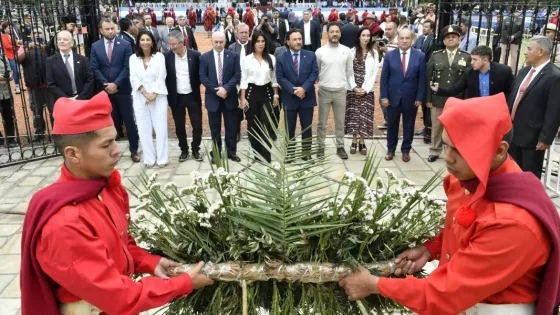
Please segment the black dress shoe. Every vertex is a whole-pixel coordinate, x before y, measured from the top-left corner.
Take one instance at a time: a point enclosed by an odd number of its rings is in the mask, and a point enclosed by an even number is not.
[[[201,161],[203,160],[203,156],[201,155],[199,151],[193,151],[193,153],[192,153],[195,160],[197,161]]]
[[[440,156],[434,155],[430,155],[428,158],[428,162],[435,162],[439,157]]]
[[[236,155],[232,155],[227,157],[231,160],[232,160],[236,162],[241,162],[241,159]]]
[[[180,156],[179,158],[179,162],[183,162],[187,160],[189,155],[188,151],[182,151]]]

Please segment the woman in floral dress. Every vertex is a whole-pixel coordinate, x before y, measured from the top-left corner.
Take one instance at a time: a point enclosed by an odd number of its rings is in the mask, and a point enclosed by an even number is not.
[[[354,74],[349,83],[349,87],[355,83],[357,87],[348,92],[347,99],[345,122],[345,134],[353,134],[353,139],[349,153],[354,154],[358,151],[363,155],[367,155],[367,149],[364,141],[365,137],[373,137],[374,107],[374,86],[377,76],[379,64],[379,54],[375,47],[371,37],[371,31],[366,27],[361,27],[357,33],[356,44],[352,51],[354,58],[353,66]]]

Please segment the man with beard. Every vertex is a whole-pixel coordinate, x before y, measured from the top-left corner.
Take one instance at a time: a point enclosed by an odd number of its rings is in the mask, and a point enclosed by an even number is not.
[[[136,37],[138,34],[138,29],[131,19],[127,18],[122,18],[124,19],[119,20],[119,27],[121,31],[120,30],[119,38],[120,38],[128,42],[131,46],[131,48],[134,54],[136,51]]]
[[[118,131],[120,121],[125,123],[131,154],[131,158],[134,163],[138,163],[140,159],[138,152],[138,134],[134,118],[134,114],[132,105],[131,86],[129,76],[129,60],[132,53],[132,49],[129,43],[121,39],[115,38],[115,25],[111,19],[107,18],[103,18],[100,23],[100,32],[104,37],[96,42],[92,45],[90,60],[92,69],[99,89],[105,90],[109,95],[113,107],[112,116]],[[146,15],[145,20],[147,24]]]
[[[319,72],[319,90],[318,94],[319,98],[319,114],[317,130],[317,140],[321,147],[317,155],[318,159],[324,157],[325,153],[325,146],[326,128],[329,114],[332,105],[335,122],[335,130],[337,154],[341,159],[347,159],[348,156],[344,148],[344,126],[346,107],[346,88],[348,83],[353,75],[353,57],[350,48],[339,43],[341,32],[340,26],[337,21],[327,24],[328,44],[318,49],[316,54]],[[349,89],[356,89],[356,84]]]

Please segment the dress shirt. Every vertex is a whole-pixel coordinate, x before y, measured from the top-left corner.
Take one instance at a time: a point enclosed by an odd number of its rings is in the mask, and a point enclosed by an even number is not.
[[[72,72],[74,72],[74,71],[73,53],[71,49],[68,53],[63,53],[61,50],[60,53],[61,54],[63,63],[67,62],[66,61],[66,59],[65,55],[67,54],[71,55],[68,58],[68,62],[69,62],[72,69]]]
[[[213,50],[215,65],[216,74],[218,82],[218,84],[220,79],[218,78],[219,74],[218,65],[218,52],[215,51],[217,50]],[[222,77],[223,79],[223,70],[225,65],[224,64],[224,60],[225,60],[224,56],[225,52],[225,48],[220,54],[220,56],[222,64]],[[222,79],[222,85],[224,83]]]
[[[301,50],[297,52],[298,54],[298,67],[297,71],[298,75],[300,73],[301,63],[301,56],[302,52]],[[295,59],[295,55],[294,57],[295,52],[294,51],[290,49],[291,54],[292,58],[292,61],[296,60]]]
[[[248,43],[248,41],[244,44],[242,44],[239,40],[237,41],[241,47],[241,49],[239,53],[240,55],[240,62],[245,58],[246,54],[246,48],[245,48]]]
[[[532,76],[531,79],[527,85],[527,89],[528,88],[533,80],[537,77],[540,72],[550,61],[548,59],[546,62],[536,68],[534,67],[531,68],[536,70],[535,71]],[[521,84],[520,83],[520,87],[523,86],[523,84],[528,78],[530,71],[526,73],[526,75]],[[518,96],[519,98],[519,92],[520,88],[517,91],[515,100],[514,105],[517,101]]]
[[[453,60],[457,54],[458,50],[457,47],[456,49],[452,51],[447,49],[446,50],[448,61],[449,59],[449,57],[452,53],[453,57]]]
[[[310,31],[311,33],[311,20],[307,23],[303,22],[304,26],[304,44],[305,46],[312,45],[311,36]]]
[[[105,50],[108,57],[108,41],[105,37],[104,40],[104,42]],[[114,52],[115,44],[116,37],[112,39],[112,52]]]
[[[240,89],[247,89],[249,83],[251,83],[259,86],[263,86],[271,82],[272,87],[279,87],[276,79],[276,73],[275,69],[276,63],[275,57],[273,55],[269,55],[272,60],[273,66],[273,70],[270,70],[269,64],[263,59],[260,65],[254,55],[255,54],[251,54],[246,56],[241,63],[241,69],[242,73],[241,78]]]
[[[190,82],[189,69],[189,65],[186,51],[185,47],[185,54],[182,58],[177,54],[175,54],[175,66],[176,74],[177,94],[188,94],[192,93],[192,88]]]
[[[479,87],[480,95],[481,97],[485,97],[490,95],[490,90],[489,92],[490,86],[490,67],[489,67],[486,73],[479,71]]]
[[[399,48],[399,57],[402,63],[402,56],[403,52],[406,52],[405,58],[406,62],[405,67],[405,71],[407,71],[409,66],[409,63],[411,51],[410,47],[407,51],[404,51]]]

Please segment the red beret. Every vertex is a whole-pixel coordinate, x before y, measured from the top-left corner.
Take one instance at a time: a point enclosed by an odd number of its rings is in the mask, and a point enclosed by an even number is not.
[[[111,117],[112,106],[107,93],[103,91],[96,95],[91,100],[74,100],[67,98],[59,98],[55,104],[53,114],[55,122],[53,130],[53,134],[58,135],[69,135],[85,133],[101,129],[106,127],[113,126],[113,121]]]

